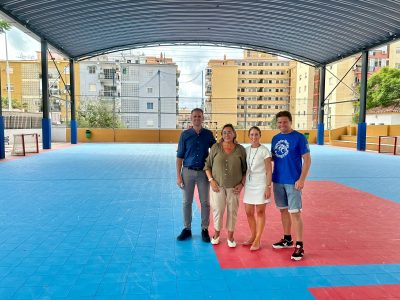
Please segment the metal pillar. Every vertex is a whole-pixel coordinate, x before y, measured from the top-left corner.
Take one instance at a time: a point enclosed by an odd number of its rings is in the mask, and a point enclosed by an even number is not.
[[[41,42],[41,63],[42,85],[42,105],[43,109],[42,128],[42,137],[43,149],[51,149],[51,120],[49,114],[49,102],[48,79],[48,70],[47,47],[47,41],[42,39]]]
[[[4,129],[4,119],[2,113],[2,97],[1,90],[2,92],[1,79],[1,69],[0,71],[0,159],[5,159],[5,152]]]
[[[362,68],[361,72],[360,95],[360,106],[359,119],[357,135],[357,150],[362,151],[366,151],[366,110],[367,86],[368,64],[368,50],[364,50],[362,53]]]
[[[77,124],[76,117],[75,96],[75,81],[74,76],[75,78],[74,71],[74,60],[70,58],[69,62],[70,74],[70,90],[69,90],[71,102],[71,117],[70,128],[71,140],[71,144],[77,144]]]
[[[317,144],[320,145],[324,145],[324,120],[325,90],[325,77],[326,67],[325,65],[321,67],[320,68],[320,73],[319,94],[319,108],[318,121],[318,125]]]

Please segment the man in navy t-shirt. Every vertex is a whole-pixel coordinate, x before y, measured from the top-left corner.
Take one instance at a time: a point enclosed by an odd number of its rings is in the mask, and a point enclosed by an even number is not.
[[[211,131],[201,126],[204,120],[203,110],[199,108],[194,108],[191,113],[192,128],[183,131],[180,137],[178,145],[176,164],[177,180],[177,184],[183,191],[183,209],[184,227],[177,240],[182,241],[191,237],[192,207],[195,186],[197,185],[201,207],[201,223],[202,229],[201,233],[203,242],[211,242],[208,231],[210,210],[209,189],[209,182],[204,170],[205,162],[211,147],[216,141]]]
[[[301,195],[305,180],[311,165],[311,157],[308,142],[304,135],[292,129],[292,117],[290,112],[286,111],[281,111],[276,116],[277,123],[280,133],[274,136],[272,140],[271,150],[273,158],[274,166],[272,177],[275,202],[277,207],[280,211],[284,234],[283,239],[271,246],[276,249],[288,248],[293,247],[293,243],[291,233],[291,224],[293,223],[296,235],[296,246],[291,258],[296,261],[302,259],[304,255],[303,242],[303,223],[301,215],[302,205],[302,200]]]

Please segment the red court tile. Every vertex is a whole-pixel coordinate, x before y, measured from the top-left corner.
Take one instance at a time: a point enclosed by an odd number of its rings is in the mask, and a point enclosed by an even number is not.
[[[317,300],[324,300],[331,299],[338,300],[361,299],[400,299],[400,284],[390,284],[388,285],[357,286],[334,287],[318,288],[309,288],[309,290],[312,294]]]
[[[250,252],[248,247],[240,246],[234,249],[228,248],[226,244],[226,230],[222,231],[221,244],[214,247],[222,268],[259,268],[297,266],[345,265],[370,264],[384,264],[400,263],[398,252],[400,248],[400,230],[393,230],[400,227],[400,205],[396,203],[344,185],[339,183],[327,181],[307,181],[303,196],[303,209],[305,256],[302,261],[296,262],[289,260],[293,249],[273,250],[271,244],[281,238],[282,233],[280,215],[274,204],[270,204],[266,210],[267,221],[262,240],[262,249],[255,252]],[[244,242],[249,235],[249,231],[243,203],[241,202],[235,236],[238,243]],[[210,234],[214,233],[212,223],[210,229]]]

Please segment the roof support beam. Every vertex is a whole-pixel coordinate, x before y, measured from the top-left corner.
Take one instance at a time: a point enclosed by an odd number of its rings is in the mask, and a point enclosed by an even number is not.
[[[366,116],[367,85],[368,65],[368,50],[363,50],[362,55],[362,67],[361,74],[360,97],[360,106],[359,119],[357,137],[357,150],[362,151],[366,151],[366,122],[365,124]]]
[[[317,143],[319,145],[324,145],[324,116],[325,96],[325,80],[326,66],[324,65],[320,67],[320,72],[319,93],[319,101],[318,112],[319,110],[318,117],[318,124]]]
[[[49,101],[48,78],[48,60],[47,51],[48,45],[46,40],[42,39],[41,42],[41,67],[42,83],[42,106],[43,110],[42,127],[42,137],[43,149],[51,149],[51,122],[49,108]]]
[[[76,116],[75,95],[75,85],[74,64],[74,60],[70,58],[69,62],[70,72],[70,87],[71,107],[71,119],[70,132],[71,144],[77,144],[77,125]]]

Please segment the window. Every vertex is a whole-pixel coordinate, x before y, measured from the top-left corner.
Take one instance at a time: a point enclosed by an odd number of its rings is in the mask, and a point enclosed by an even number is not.
[[[107,79],[113,79],[115,72],[115,70],[113,69],[104,69],[104,78]]]
[[[400,54],[400,47],[397,47],[396,50],[396,54]]]
[[[96,92],[97,88],[96,89],[96,84],[89,84],[89,92]]]
[[[152,110],[153,108],[153,103],[151,102],[147,102],[147,109]]]
[[[88,68],[89,74],[95,74],[96,72],[96,66],[89,66]]]
[[[400,63],[395,63],[395,68],[400,69]]]
[[[299,91],[300,94],[301,92],[301,88],[300,86],[298,91]]]
[[[153,92],[153,87],[147,87],[147,92],[148,94],[152,94]]]

